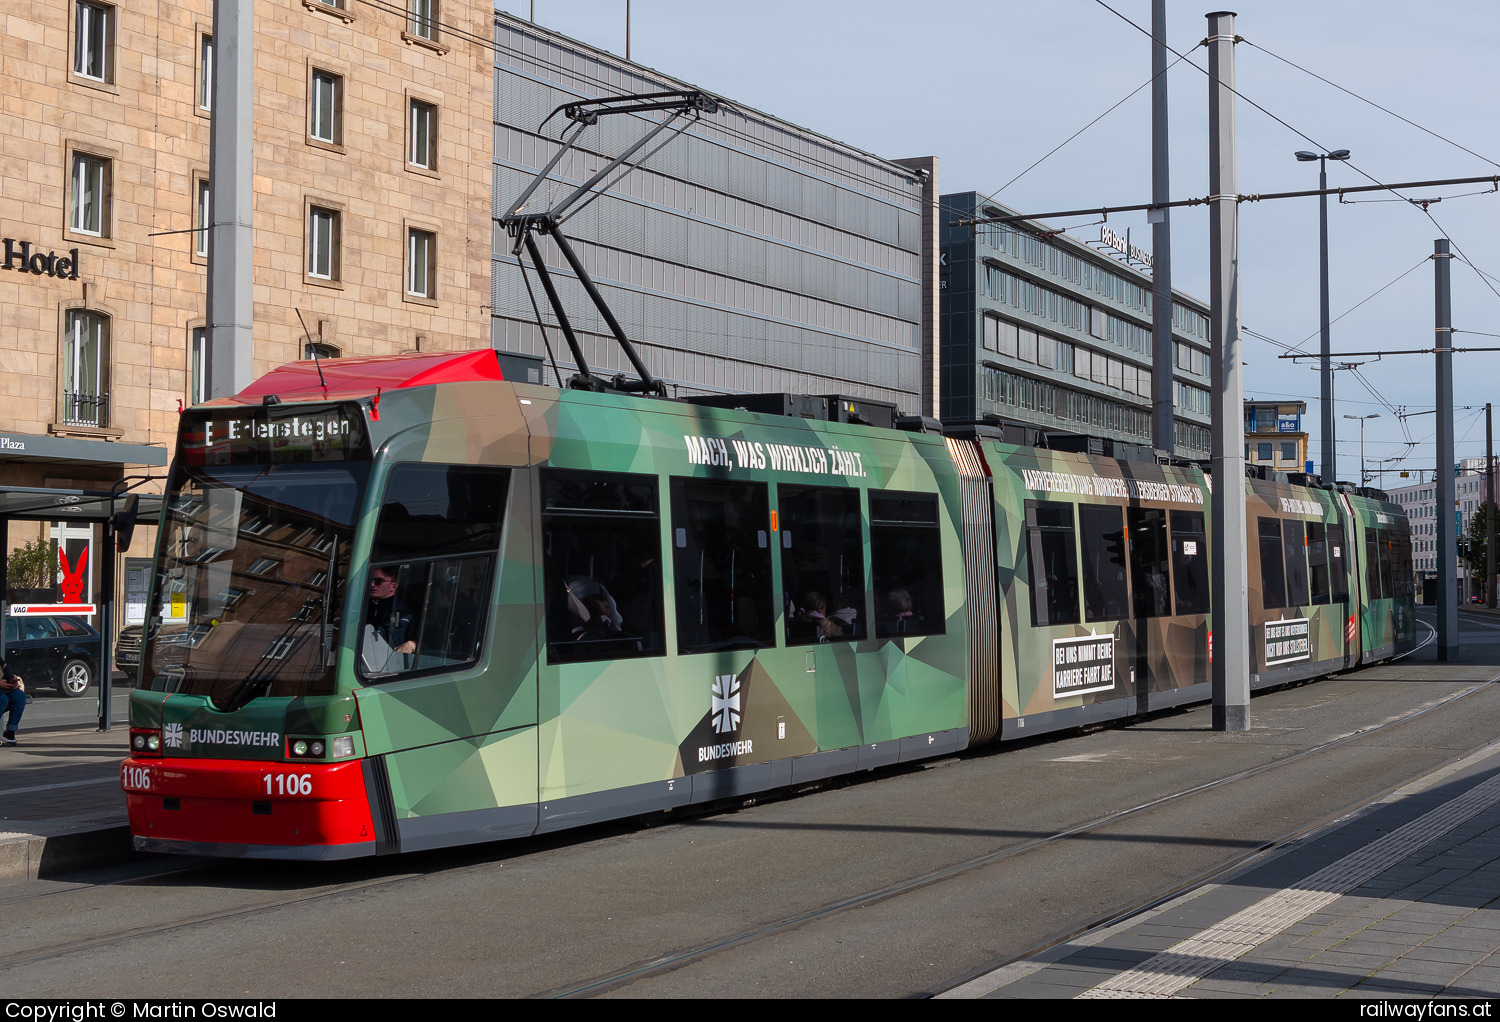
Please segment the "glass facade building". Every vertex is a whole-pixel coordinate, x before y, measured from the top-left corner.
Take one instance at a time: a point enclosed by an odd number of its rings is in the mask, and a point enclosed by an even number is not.
[[[872,156],[732,102],[722,102],[719,113],[703,115],[564,224],[563,230],[650,370],[680,393],[747,392],[839,393],[893,402],[908,413],[934,406],[936,277],[935,174]],[[539,126],[560,105],[580,100],[689,88],[683,83],[510,16],[496,14],[491,340],[498,350],[549,358],[512,243],[499,221],[552,156],[566,121],[560,115]],[[659,113],[606,116],[588,130],[523,211],[536,213],[583,181],[656,123]],[[591,369],[608,376],[630,367],[554,243],[541,236],[541,250]],[[538,280],[527,270],[564,380],[575,367]]]
[[[946,420],[974,420],[990,415],[1053,430],[1100,436],[1134,444],[1152,443],[1153,299],[1151,276],[1076,239],[1031,223],[949,226],[953,220],[978,216],[1006,216],[1014,211],[985,202],[976,192],[942,195],[941,256],[941,416]],[[1210,366],[1207,305],[1180,293],[1173,293],[1175,452],[1186,458],[1208,457],[1210,449]]]

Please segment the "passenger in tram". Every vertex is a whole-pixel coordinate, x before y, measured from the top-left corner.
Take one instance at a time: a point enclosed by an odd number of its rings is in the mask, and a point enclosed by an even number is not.
[[[893,634],[907,631],[915,622],[914,602],[907,588],[897,588],[890,591],[880,598],[882,625],[881,634]]]
[[[797,620],[811,624],[820,642],[843,638],[852,632],[852,626],[858,611],[845,600],[840,597],[838,608],[830,611],[827,599],[820,591],[810,591],[802,595],[800,607],[797,612]]]
[[[609,603],[599,594],[592,594],[582,598],[579,602],[587,616],[581,625],[574,629],[574,637],[582,641],[594,641],[618,638],[624,634],[622,628],[616,624],[610,613]]]

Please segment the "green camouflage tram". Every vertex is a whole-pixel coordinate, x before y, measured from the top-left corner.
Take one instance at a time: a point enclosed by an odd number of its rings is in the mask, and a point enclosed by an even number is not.
[[[1206,698],[1213,623],[1208,593],[1209,481],[1198,469],[1003,444],[980,428],[945,437],[928,419],[909,431],[702,404],[505,383],[493,351],[290,363],[240,393],[185,412],[159,534],[154,589],[122,780],[138,850],[326,860],[518,837],[776,788]],[[1393,655],[1414,642],[1409,542],[1405,518],[1377,495],[1250,480],[1251,668],[1257,684],[1278,684]]]

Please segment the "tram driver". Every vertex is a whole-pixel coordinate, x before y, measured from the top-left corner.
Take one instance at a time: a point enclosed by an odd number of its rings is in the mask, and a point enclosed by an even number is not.
[[[370,674],[391,674],[409,669],[416,650],[414,616],[397,592],[398,569],[393,566],[372,567],[368,587],[368,599],[361,654],[365,671]]]

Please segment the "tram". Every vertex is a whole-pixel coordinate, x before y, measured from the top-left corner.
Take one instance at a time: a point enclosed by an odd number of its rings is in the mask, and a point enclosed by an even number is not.
[[[137,850],[329,860],[513,838],[734,797],[1207,698],[1215,621],[1208,586],[1211,479],[1197,468],[1011,444],[979,427],[947,436],[928,419],[905,430],[617,393],[545,388],[505,381],[493,351],[289,363],[237,394],[184,412],[160,527],[154,584],[122,780]],[[1377,491],[1248,479],[1250,611],[1254,687],[1312,677],[1398,654],[1415,641],[1409,530],[1400,509]]]

